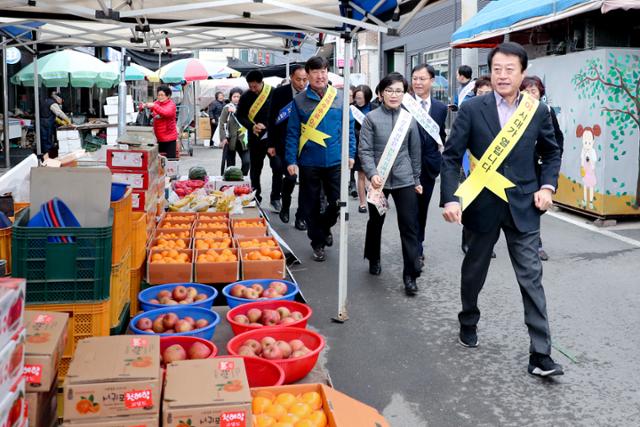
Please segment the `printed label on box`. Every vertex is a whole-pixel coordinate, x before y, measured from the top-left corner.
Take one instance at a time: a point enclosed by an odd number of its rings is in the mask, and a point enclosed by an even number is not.
[[[40,384],[42,379],[42,365],[38,365],[24,364],[24,374],[26,382],[34,384]]]
[[[131,339],[131,346],[135,348],[137,347],[141,347],[143,348],[148,346],[148,341],[146,340],[148,339],[135,337]]]
[[[143,189],[145,180],[143,174],[137,173],[136,174],[132,173],[113,173],[112,175],[115,182],[125,183],[130,185],[132,188],[139,189]]]
[[[131,153],[123,152],[112,152],[112,165],[120,167],[138,167],[138,168],[143,166],[143,153],[135,152]]]
[[[124,402],[127,409],[133,409],[144,408],[153,406],[152,393],[153,392],[149,389],[145,390],[133,390],[125,393]]]
[[[233,412],[225,412],[221,413],[220,423],[220,427],[246,427],[246,416],[245,412],[241,411],[235,411]]]
[[[224,371],[234,370],[235,364],[233,361],[222,361],[220,362],[219,363],[219,370]]]
[[[34,323],[39,324],[50,324],[53,320],[53,316],[45,314],[39,314],[35,319]]]

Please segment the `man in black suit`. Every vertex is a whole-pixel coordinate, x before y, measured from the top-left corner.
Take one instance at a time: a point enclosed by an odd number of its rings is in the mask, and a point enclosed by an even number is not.
[[[423,190],[422,194],[417,195],[418,201],[419,240],[421,244],[421,259],[424,263],[423,247],[428,209],[436,179],[440,172],[442,157],[435,139],[420,125],[419,130],[421,142],[422,171],[420,177]],[[411,76],[411,85],[415,98],[439,127],[439,138],[442,145],[446,139],[445,124],[448,110],[446,105],[438,100],[431,97],[431,90],[435,77],[435,70],[431,65],[421,64],[413,68]]]
[[[506,202],[487,188],[482,188],[475,198],[470,196],[462,201],[465,207],[464,212],[456,193],[463,154],[468,149],[475,158],[480,159],[502,129],[513,129],[522,116],[515,112],[520,107],[535,106],[536,101],[524,100],[519,90],[528,62],[526,51],[518,43],[506,42],[493,49],[487,56],[494,92],[470,99],[464,102],[454,123],[443,156],[441,183],[441,204],[445,221],[463,224],[468,232],[469,248],[461,267],[461,289],[462,309],[459,315],[460,328],[459,341],[464,347],[476,347],[478,343],[476,327],[480,317],[477,300],[486,278],[494,245],[503,229],[506,239],[510,256],[523,299],[525,319],[530,338],[529,374],[541,376],[558,375],[563,373],[562,367],[551,359],[551,340],[542,280],[542,267],[538,252],[541,213],[552,205],[552,195],[557,185],[561,158],[548,109],[541,103],[529,114],[530,122],[517,142],[510,142],[508,146],[513,147],[490,177],[496,177],[491,183],[506,178]],[[476,167],[477,177],[484,176],[484,171],[492,170],[490,160],[498,150],[494,146],[485,162]],[[542,165],[536,169],[538,156],[542,157]],[[473,178],[473,172],[463,185]]]
[[[270,103],[273,91],[263,81],[263,76],[261,72],[256,70],[252,70],[247,74],[246,78],[249,88],[241,97],[237,109],[236,116],[239,121],[248,131],[248,141],[250,156],[250,173],[251,184],[256,193],[256,198],[260,203],[261,199],[261,185],[260,180],[265,157],[267,156],[267,126]],[[256,104],[263,90],[267,94],[266,99],[261,105]],[[274,194],[273,190],[274,184],[272,181],[272,191],[271,200],[273,206]],[[259,108],[252,116],[252,108],[254,105]],[[280,190],[277,187],[277,182],[274,183],[279,197]],[[274,207],[276,209],[279,205],[279,200]],[[272,170],[274,168],[274,164],[270,162]]]
[[[291,196],[296,184],[297,175],[290,175],[287,170],[287,165],[285,161],[285,142],[288,119],[292,105],[293,97],[304,90],[307,84],[307,75],[303,66],[291,66],[290,77],[291,83],[275,89],[272,97],[268,123],[269,133],[268,137],[269,141],[268,153],[276,167],[273,169],[274,179],[280,182],[282,204],[280,208],[279,218],[285,223],[289,222],[289,211],[291,203]],[[305,206],[302,193],[299,193],[298,208],[296,212],[295,227],[300,230],[306,230],[306,217],[303,213]]]

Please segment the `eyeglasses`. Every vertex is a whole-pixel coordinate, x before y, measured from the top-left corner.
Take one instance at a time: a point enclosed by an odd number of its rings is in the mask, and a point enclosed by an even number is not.
[[[405,93],[404,89],[397,89],[395,90],[388,88],[383,91],[386,94],[390,96],[394,95],[397,96],[401,96]]]

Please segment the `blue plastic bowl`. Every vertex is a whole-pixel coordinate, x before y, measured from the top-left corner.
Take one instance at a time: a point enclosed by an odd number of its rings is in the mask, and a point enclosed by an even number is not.
[[[53,206],[56,217],[61,227],[79,227],[81,226],[79,222],[67,205],[61,200],[57,198],[53,198]]]
[[[248,287],[255,283],[261,284],[266,289],[271,282],[277,281],[285,283],[288,288],[287,292],[284,296],[275,298],[268,298],[269,301],[280,300],[286,300],[293,301],[299,292],[299,288],[295,283],[279,279],[256,279],[252,280],[245,280],[232,283],[224,287],[222,291],[223,295],[226,297],[228,306],[232,308],[240,305],[266,299],[250,299],[234,297],[229,293],[234,286],[240,284]]]
[[[172,291],[177,286],[181,285],[187,287],[193,287],[200,293],[206,294],[209,298],[190,304],[186,304],[187,307],[199,307],[207,309],[211,309],[213,305],[214,300],[217,296],[218,292],[214,287],[196,283],[170,283],[172,284],[156,285],[152,286],[140,292],[138,296],[139,305],[141,310],[147,311],[159,308],[175,307],[175,305],[171,306],[160,304],[151,303],[150,300],[155,298],[158,292],[165,290]]]
[[[111,187],[111,195],[110,199],[112,203],[118,201],[123,198],[127,190],[128,185],[129,184],[112,182]]]
[[[51,227],[50,222],[49,224],[48,219],[45,214],[46,214],[45,210],[41,208],[38,212],[29,219],[27,226],[30,227]]]
[[[143,335],[174,336],[188,336],[197,337],[209,340],[213,338],[216,327],[220,321],[220,316],[215,312],[201,307],[179,306],[173,306],[157,309],[155,309],[138,314],[131,321],[129,327],[133,333]],[[205,328],[197,329],[188,332],[176,333],[158,333],[160,334],[146,332],[136,327],[137,321],[144,317],[151,319],[152,323],[157,317],[170,312],[175,313],[179,319],[189,316],[196,320],[204,318],[209,321],[209,325]]]

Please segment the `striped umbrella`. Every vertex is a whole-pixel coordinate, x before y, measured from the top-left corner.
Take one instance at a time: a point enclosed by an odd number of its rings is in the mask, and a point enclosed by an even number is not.
[[[223,67],[219,63],[202,60],[194,58],[188,58],[172,62],[162,67],[147,79],[152,82],[163,81],[161,82],[173,84],[185,82],[189,82],[199,80],[205,80],[215,75],[219,75]]]
[[[143,66],[133,63],[125,68],[125,81],[139,81],[147,79],[150,76],[154,75],[154,72]],[[117,73],[116,84],[119,82],[120,68],[120,62],[115,61],[107,63],[108,67],[113,71]]]

